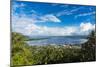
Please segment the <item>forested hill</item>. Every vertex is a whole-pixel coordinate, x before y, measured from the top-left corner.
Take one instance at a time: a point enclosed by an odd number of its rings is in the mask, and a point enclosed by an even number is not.
[[[49,45],[47,46],[30,46],[24,42],[26,41],[24,40],[28,40],[26,39],[28,38],[19,33],[13,32],[12,33],[12,37],[11,52],[11,66],[26,65],[30,65],[45,64],[49,64],[64,63],[79,62],[90,61],[94,61],[97,59],[95,58],[96,56],[95,52],[96,48],[96,42],[95,44],[96,36],[95,31],[92,31],[88,37],[88,41],[86,43],[82,44],[81,43],[82,47],[81,49],[72,48],[68,48],[64,46],[55,46],[57,47]]]

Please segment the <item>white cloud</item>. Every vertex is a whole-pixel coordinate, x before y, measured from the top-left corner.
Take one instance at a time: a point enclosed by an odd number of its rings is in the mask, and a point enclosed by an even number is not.
[[[52,14],[41,15],[33,14],[32,13],[32,17],[29,17],[34,20],[35,23],[42,22],[61,22],[61,20]]]
[[[79,7],[77,8],[73,9],[69,12],[75,12],[83,8],[84,7]]]
[[[64,15],[71,15],[72,13],[66,10],[65,10],[61,12],[59,12],[55,15],[58,16],[58,17]]]
[[[93,30],[95,27],[95,25],[93,25],[90,23],[81,23],[80,25],[81,31],[86,31]]]
[[[12,18],[12,22],[11,27],[12,25],[12,31],[21,32],[19,33],[28,34],[30,32],[28,31],[32,28],[27,29],[26,27],[28,27],[30,25],[34,25],[34,21],[33,23],[34,20],[25,16],[26,15],[21,15],[21,17],[17,14],[15,15],[13,15]]]
[[[37,29],[36,27],[34,32],[33,30],[34,34],[32,32],[32,35],[46,35],[49,36],[47,35],[52,36],[62,36],[67,35],[65,36],[70,35],[88,35],[90,32],[91,31],[95,29],[95,24],[92,24],[89,22],[85,23],[81,23],[79,27],[77,26],[78,27],[74,26],[70,26],[60,27],[53,27],[41,26],[37,26]],[[37,34],[35,34],[35,33],[36,33]]]
[[[50,22],[48,21],[55,22],[60,22],[62,21],[55,16],[51,14],[48,14],[40,17],[41,21],[46,22]]]
[[[83,13],[75,16],[75,18],[77,18],[82,16],[86,16],[95,14],[97,12],[93,11],[95,12]]]
[[[41,27],[35,24],[37,22],[45,22],[49,21],[54,22],[60,22],[59,18],[58,20],[54,15],[46,15],[40,18],[40,20],[37,20],[37,19],[33,17],[34,18],[27,17],[27,16],[23,14],[20,16],[18,14],[14,15],[12,17],[12,30],[18,32],[22,33],[26,35],[30,35],[31,34],[36,35],[34,34],[39,35],[41,35],[43,31],[43,33],[44,35],[46,31],[49,33],[47,30],[50,28],[45,29],[47,28],[43,26],[44,27]],[[50,30],[53,30],[51,27]]]
[[[17,4],[14,2],[12,6],[12,13],[16,12],[17,7],[18,8],[21,8],[27,6],[23,3],[19,4]]]
[[[61,22],[61,20],[57,17],[55,15],[51,14],[42,15],[35,10],[33,9],[29,11],[33,14],[30,15],[30,18],[28,17],[28,15],[25,14],[25,11],[23,11],[23,9],[22,10],[20,10],[21,13],[18,15],[18,13],[16,11],[17,8],[25,7],[26,5],[24,3],[21,3],[21,4],[16,4],[16,3],[13,3],[14,5],[12,6],[12,17],[15,17],[16,16],[17,17],[21,16],[19,20],[16,21],[19,21],[22,20],[24,18],[24,19],[26,18],[27,19],[27,18],[30,19],[30,21],[33,21],[34,20],[34,22]],[[16,16],[17,15],[17,16]],[[29,20],[28,21],[29,21]]]
[[[59,16],[66,15],[70,15],[79,10],[83,8],[84,7],[77,7],[79,8],[75,7],[74,9],[70,10],[66,9],[57,13],[56,15]]]
[[[83,33],[83,35],[87,35],[93,30],[95,30],[95,24],[91,24],[90,22],[86,23],[81,23],[80,26],[80,33]]]
[[[41,35],[45,36],[43,35],[48,36],[63,36],[67,35],[65,36],[72,35],[87,35],[91,32],[90,31],[95,29],[95,24],[92,24],[88,22],[86,23],[81,23],[79,27],[75,26],[71,26],[59,27],[53,27],[41,26],[35,25],[37,26],[32,26],[30,30],[31,30],[31,35],[37,36],[35,35],[39,35],[43,36]]]
[[[43,35],[48,36],[61,36],[74,34],[73,33],[77,30],[73,27],[51,27],[43,26],[39,26],[35,28],[36,29],[32,31],[32,35],[42,35],[45,36]]]

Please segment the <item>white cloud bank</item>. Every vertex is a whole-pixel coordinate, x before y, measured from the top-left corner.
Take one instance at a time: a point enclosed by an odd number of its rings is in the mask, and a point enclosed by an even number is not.
[[[81,23],[80,26],[81,31],[85,31],[94,30],[95,28],[95,24],[93,25],[90,23]]]
[[[41,26],[33,26],[29,27],[31,28],[30,32],[32,32],[29,34],[34,35],[41,35],[45,36],[43,35],[50,36],[64,36],[77,35],[88,35],[90,32],[91,31],[95,29],[95,25],[94,25],[89,22],[85,23],[81,23],[79,27],[73,26],[57,27],[53,27]]]
[[[83,22],[78,26],[71,26],[57,27],[53,27],[43,26],[39,26],[35,24],[37,22],[34,22],[34,19],[28,18],[24,16],[25,17],[20,17],[16,16],[12,18],[12,27],[13,31],[22,33],[22,34],[26,35],[41,36],[63,36],[67,35],[65,36],[70,35],[87,35],[91,32],[90,31],[95,29],[95,24],[91,24],[90,22]],[[60,22],[61,21],[56,19],[58,18],[56,18],[52,15],[46,15],[41,19],[44,19],[46,21],[50,20],[55,22],[58,21]],[[53,17],[54,20],[52,20]]]

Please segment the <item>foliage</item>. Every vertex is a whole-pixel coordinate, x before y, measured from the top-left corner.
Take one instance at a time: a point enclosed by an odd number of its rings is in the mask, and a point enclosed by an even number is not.
[[[96,59],[96,35],[95,31],[92,31],[89,36],[88,39],[88,41],[86,43],[82,44],[82,53],[81,51],[82,55],[83,61],[95,61]]]
[[[13,32],[12,35],[12,51],[10,52],[12,52],[11,56],[12,54],[11,62],[11,66],[16,65],[28,65],[32,64],[32,58],[31,60],[32,56],[32,52],[30,50],[29,46],[24,42],[25,38],[25,36],[21,35],[23,34]]]
[[[42,46],[30,46],[25,43],[25,42],[27,39],[28,38],[19,33],[13,32],[12,33],[12,52],[11,57],[12,55],[11,60],[11,66],[26,65],[31,65],[44,64],[48,64],[63,63],[69,63],[74,62],[89,61],[94,61],[95,59],[95,46],[96,48],[95,41],[95,36],[96,36],[94,31],[92,31],[88,38],[88,41],[86,43],[82,44],[82,47],[81,48],[77,48],[73,47],[69,48],[66,46],[59,46],[55,45],[51,46],[52,45]]]
[[[60,47],[54,46],[47,45],[49,46],[31,46],[34,48],[35,47],[35,49],[32,49],[33,58],[34,62],[34,64],[53,64],[58,63],[71,62],[79,62],[79,54],[77,53],[80,53],[80,49],[70,48],[63,47],[59,46]]]

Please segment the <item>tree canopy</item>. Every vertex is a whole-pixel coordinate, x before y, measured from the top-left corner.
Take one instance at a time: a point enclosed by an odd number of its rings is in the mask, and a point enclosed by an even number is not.
[[[96,43],[95,39],[96,41],[96,36],[95,31],[92,31],[88,37],[88,41],[86,43],[82,44],[81,43],[82,47],[80,49],[76,48],[69,48],[65,46],[56,46],[52,45],[54,46],[49,45],[45,46],[30,46],[25,42],[27,39],[28,38],[20,33],[12,32],[12,40],[11,49],[12,47],[11,54],[11,66],[27,65],[31,65],[44,64],[48,64],[63,63],[79,62],[90,61],[95,61],[96,57]]]

